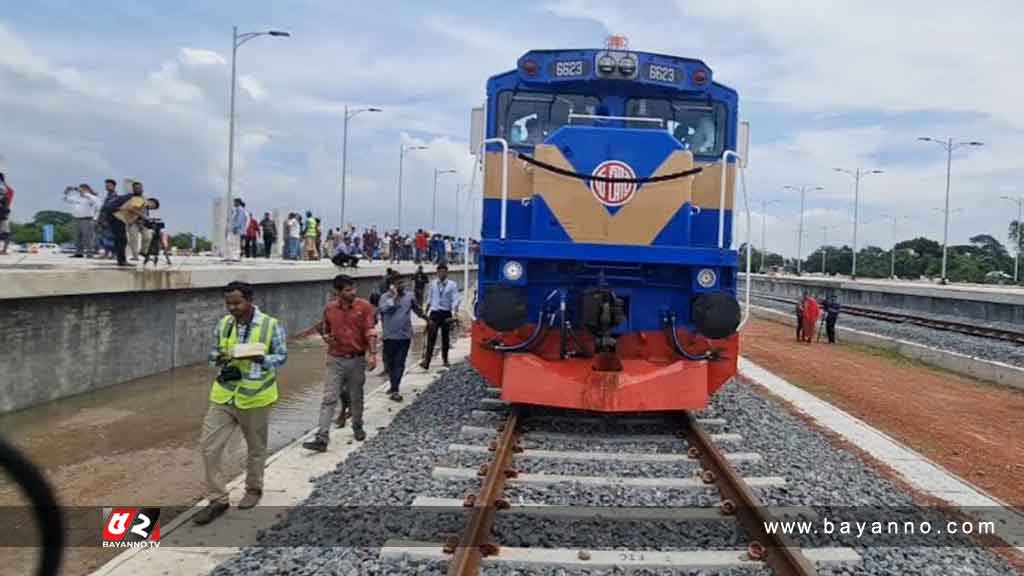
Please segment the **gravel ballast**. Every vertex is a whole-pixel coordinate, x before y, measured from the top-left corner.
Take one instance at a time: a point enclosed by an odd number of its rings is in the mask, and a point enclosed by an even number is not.
[[[445,563],[379,559],[380,544],[388,537],[436,541],[444,534],[461,532],[464,517],[457,511],[411,511],[408,507],[416,496],[459,498],[477,489],[478,480],[452,481],[432,478],[434,467],[471,467],[482,462],[478,454],[448,453],[449,443],[484,445],[486,439],[459,434],[462,425],[493,426],[501,421],[501,414],[473,414],[485,393],[483,380],[466,366],[456,366],[400,413],[389,427],[348,457],[335,471],[313,480],[315,488],[308,500],[281,523],[262,534],[259,545],[243,549],[242,555],[215,568],[214,575],[444,574]],[[758,452],[764,460],[739,466],[745,475],[786,477],[786,487],[757,490],[766,504],[785,506],[912,506],[910,496],[848,452],[834,448],[823,436],[741,383],[733,382],[720,389],[710,408],[697,416],[726,418],[726,426],[707,426],[708,431],[742,433],[742,441],[721,445],[724,451]],[[509,546],[570,546],[582,549],[729,549],[745,547],[744,534],[731,522],[702,522],[687,528],[675,522],[612,522],[559,520],[499,513],[495,531],[499,543]],[[821,568],[821,574],[943,574],[1003,575],[1013,573],[1003,559],[985,550],[965,546],[905,548],[859,547],[855,538],[803,539],[802,544],[855,547],[864,559],[862,564]],[[548,486],[508,486],[505,495],[511,503],[613,506],[716,506],[720,500],[716,490],[651,489],[583,486],[571,483]],[[536,460],[519,467],[521,471],[600,475],[689,477],[695,469],[693,463],[666,464]],[[585,450],[611,452],[686,453],[683,440],[660,442],[656,446],[595,440],[581,443]],[[622,569],[572,571],[490,565],[482,572],[491,576],[549,574],[626,574]],[[617,434],[653,434],[659,431],[658,425],[618,426],[613,421],[595,423],[588,429]],[[722,571],[640,570],[630,574],[683,574],[762,575],[767,570],[733,569]],[[586,433],[587,425],[526,420],[529,430]],[[555,441],[525,448],[577,449]]]

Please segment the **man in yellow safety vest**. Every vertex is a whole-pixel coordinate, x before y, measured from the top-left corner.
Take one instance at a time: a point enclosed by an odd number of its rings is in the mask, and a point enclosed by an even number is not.
[[[304,245],[306,256],[308,260],[315,260],[319,259],[319,249],[317,240],[319,235],[319,223],[318,219],[314,217],[310,211],[306,211],[306,227],[304,233]]]
[[[276,319],[260,311],[253,303],[253,289],[248,283],[231,282],[223,290],[228,313],[217,324],[209,362],[221,369],[211,388],[209,409],[204,419],[200,445],[203,461],[209,504],[193,518],[196,524],[207,524],[229,509],[228,493],[222,475],[222,457],[229,438],[239,428],[247,446],[246,493],[237,506],[241,509],[253,508],[261,499],[269,426],[268,417],[272,406],[278,398],[277,369],[287,361],[287,349],[284,331]]]

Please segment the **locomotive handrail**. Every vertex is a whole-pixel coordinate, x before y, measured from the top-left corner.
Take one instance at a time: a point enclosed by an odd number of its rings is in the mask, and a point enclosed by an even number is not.
[[[703,167],[697,167],[672,173],[657,176],[630,178],[608,177],[591,174],[574,172],[536,159],[528,155],[516,152],[517,157],[527,163],[559,175],[586,181],[596,181],[610,183],[629,183],[640,184],[661,182],[683,178],[695,175],[703,171]]]
[[[643,117],[619,116],[594,115],[588,114],[580,114],[570,113],[568,116],[570,123],[573,118],[600,120],[618,120],[627,121],[650,122],[656,122],[664,126],[665,120],[661,118]]]
[[[724,222],[728,161],[730,157],[735,158],[741,186],[743,193],[746,216],[746,279],[745,304],[741,321],[737,328],[738,333],[749,319],[750,313],[751,285],[750,278],[752,257],[750,244],[751,232],[751,216],[742,163],[742,157],[734,151],[726,150],[722,155],[722,168],[719,221],[719,249],[725,249],[724,236]]]
[[[481,152],[480,157],[485,159],[485,149],[486,145],[496,143],[501,145],[503,150],[502,165],[502,185],[500,215],[500,240],[506,240],[507,222],[508,178],[508,165],[509,143],[503,138],[496,137],[485,139],[481,142]]]

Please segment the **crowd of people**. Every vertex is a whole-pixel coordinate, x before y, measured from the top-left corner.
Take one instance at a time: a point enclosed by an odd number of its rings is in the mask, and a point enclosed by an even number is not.
[[[465,239],[419,229],[414,233],[404,234],[397,230],[387,230],[382,235],[374,225],[360,231],[353,224],[343,228],[324,228],[323,220],[310,211],[289,213],[280,228],[270,212],[265,212],[260,220],[247,208],[243,199],[235,199],[228,218],[229,240],[226,258],[234,260],[245,258],[270,258],[277,243],[281,242],[281,257],[287,260],[311,260],[330,259],[338,266],[356,267],[361,260],[395,263],[406,261],[418,263],[462,263],[465,258]],[[470,240],[470,259],[475,261],[479,252],[479,241]]]
[[[344,428],[350,418],[354,440],[365,441],[364,403],[366,372],[376,369],[377,339],[382,340],[382,359],[389,382],[389,399],[401,403],[400,386],[412,340],[411,314],[427,319],[427,347],[419,366],[428,369],[439,331],[442,337],[441,358],[448,365],[449,332],[460,303],[459,287],[447,276],[447,265],[439,264],[436,279],[430,280],[420,267],[412,281],[414,288],[410,293],[402,276],[389,269],[372,302],[358,297],[354,278],[340,274],[333,279],[334,297],[325,307],[321,321],[296,336],[319,334],[326,343],[327,369],[315,438],[302,444],[305,449],[321,453],[327,450],[332,427]],[[232,282],[224,288],[225,314],[213,328],[213,343],[208,362],[219,371],[210,389],[208,410],[203,422],[200,449],[209,504],[193,517],[195,524],[208,524],[230,508],[228,489],[225,483],[224,454],[230,438],[237,430],[245,441],[247,453],[244,497],[236,505],[241,509],[253,508],[261,501],[269,431],[269,413],[278,399],[278,370],[288,361],[287,337],[280,322],[254,305],[254,287],[242,282]]]

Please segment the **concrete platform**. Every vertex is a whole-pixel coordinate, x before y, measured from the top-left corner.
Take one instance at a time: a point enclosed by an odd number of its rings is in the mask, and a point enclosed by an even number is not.
[[[265,475],[264,497],[259,506],[251,510],[240,510],[233,507],[223,516],[207,526],[195,526],[190,518],[207,504],[205,500],[162,527],[161,548],[125,551],[92,574],[95,576],[196,576],[208,574],[215,566],[239,554],[239,548],[214,547],[202,544],[216,540],[218,534],[230,531],[230,540],[236,541],[246,534],[255,535],[258,530],[268,528],[278,521],[274,508],[298,505],[310,495],[314,485],[310,480],[332,471],[362,445],[353,442],[351,428],[332,431],[331,442],[326,453],[312,453],[300,447],[302,442],[312,439],[314,430],[275,454],[268,459]],[[368,441],[378,434],[377,427],[387,427],[398,413],[410,405],[415,392],[426,390],[443,370],[433,369],[427,373],[417,368],[410,368],[402,382],[405,401],[398,405],[386,398],[386,383],[367,393],[364,416]],[[451,352],[451,358],[455,363],[465,359],[469,352],[469,339],[460,338]],[[239,501],[244,491],[244,474],[228,484],[233,505]]]
[[[958,284],[942,285],[924,282],[864,279],[853,280],[841,277],[770,275],[752,274],[752,291],[796,299],[806,290],[818,298],[834,293],[842,304],[873,307],[897,308],[911,313],[918,312],[956,316],[977,320],[1022,323],[1024,319],[1024,287],[968,284]],[[741,275],[740,289],[744,288]]]
[[[818,425],[829,430],[877,459],[900,475],[905,482],[916,490],[949,503],[978,520],[995,522],[997,535],[1024,554],[1024,515],[1009,508],[1005,504],[889,436],[855,417],[797,387],[742,356],[739,361],[739,372],[741,376],[765,388],[809,417]]]
[[[118,267],[111,260],[72,259],[64,255],[10,255],[0,258],[0,282],[5,287],[0,293],[0,299],[38,298],[42,297],[212,288],[221,287],[233,279],[254,284],[272,284],[328,281],[341,272],[358,278],[382,276],[387,267],[393,267],[403,274],[413,274],[417,268],[414,263],[389,264],[384,261],[363,261],[357,269],[335,267],[329,260],[313,261],[297,261],[274,259],[246,259],[240,262],[225,262],[219,259],[200,257],[175,258],[169,267],[162,261],[159,266],[148,265],[144,269],[139,262],[136,267],[124,269]],[[450,275],[461,277],[462,266],[450,265]],[[429,273],[435,269],[432,264],[423,267]]]

